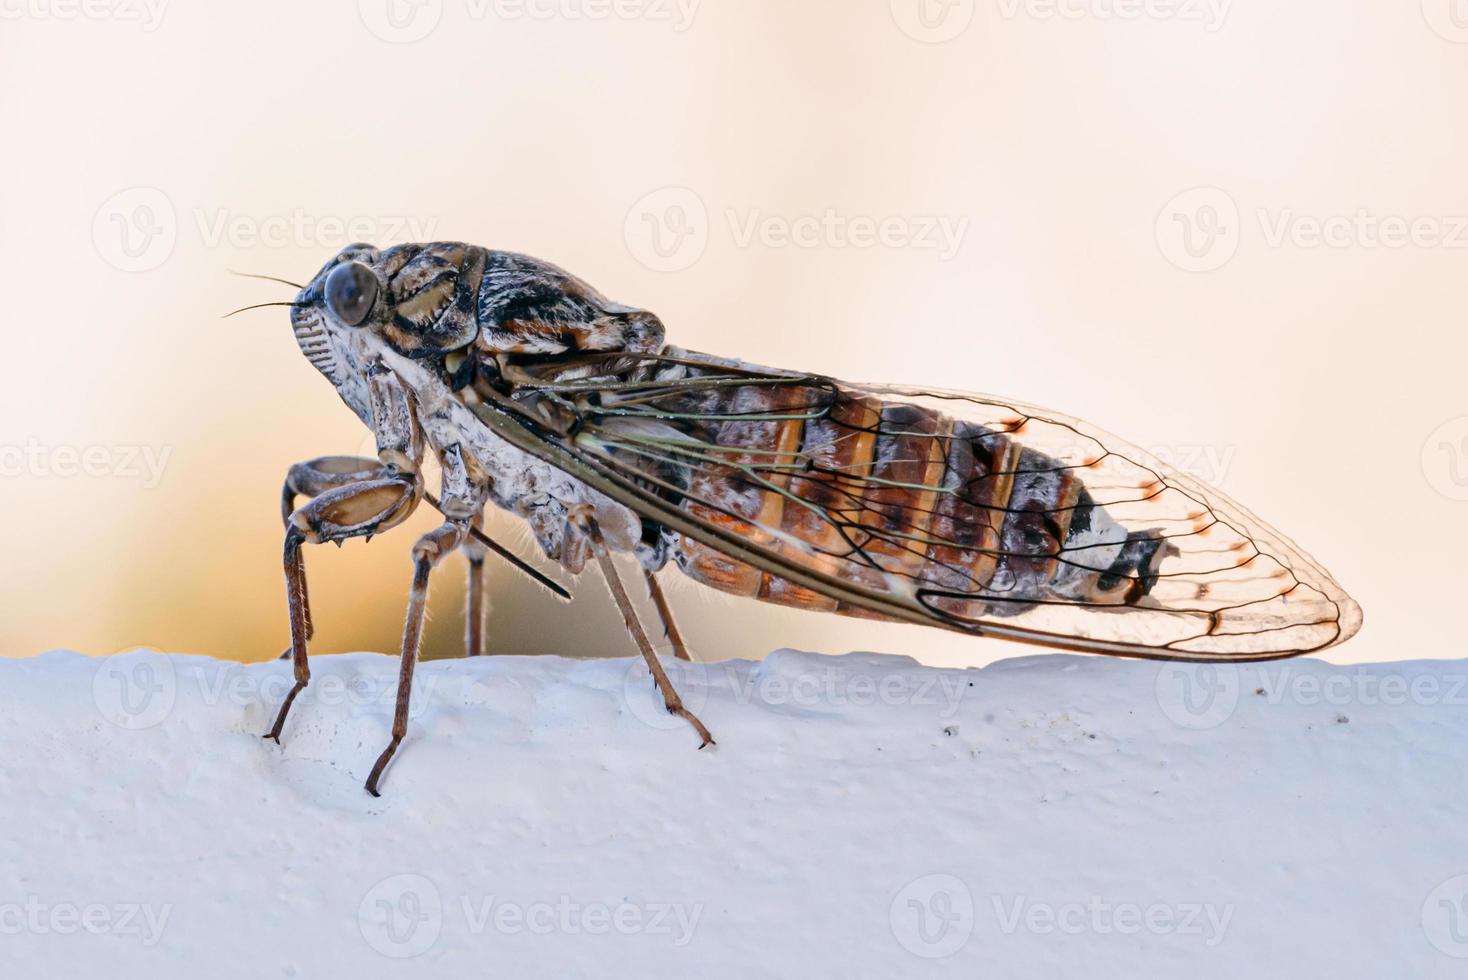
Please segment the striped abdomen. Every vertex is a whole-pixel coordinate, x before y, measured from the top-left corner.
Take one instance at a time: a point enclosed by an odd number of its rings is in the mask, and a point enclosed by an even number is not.
[[[707,393],[698,413],[724,419],[700,422],[700,439],[718,446],[720,462],[693,468],[683,507],[696,517],[731,528],[756,546],[777,550],[807,567],[875,588],[889,589],[895,575],[928,589],[933,606],[958,616],[1003,615],[1048,598],[1100,600],[1095,581],[1120,568],[1076,570],[1077,562],[1066,559],[1066,543],[1105,518],[1072,470],[1023,447],[1010,433],[950,418],[924,406],[879,399],[834,387],[747,385]],[[861,615],[866,613],[773,576],[686,538],[675,545],[674,558],[689,577],[726,592],[811,609]],[[1108,550],[1119,559],[1137,551],[1123,530]],[[1137,598],[1121,589],[1112,604]]]

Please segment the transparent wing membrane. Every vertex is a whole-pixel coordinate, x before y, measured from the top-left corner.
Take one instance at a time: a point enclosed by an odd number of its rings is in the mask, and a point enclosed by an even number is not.
[[[807,608],[912,621],[980,634],[1115,655],[1192,660],[1260,660],[1317,651],[1351,637],[1362,622],[1359,609],[1327,572],[1283,536],[1217,490],[1166,466],[1138,448],[1059,413],[985,395],[846,383],[671,350],[660,356],[611,355],[526,363],[513,369],[513,393],[482,415],[507,437],[585,480],[675,534],[675,559],[690,576],[727,591]]]

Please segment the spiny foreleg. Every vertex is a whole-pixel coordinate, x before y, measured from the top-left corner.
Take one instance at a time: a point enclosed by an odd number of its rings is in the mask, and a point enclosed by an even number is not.
[[[339,543],[353,537],[369,537],[405,521],[413,512],[421,498],[422,484],[418,474],[392,474],[384,469],[384,475],[339,486],[319,494],[287,517],[283,556],[291,637],[290,654],[293,662],[295,683],[281,707],[275,723],[265,737],[278,741],[289,711],[296,697],[309,681],[307,644],[312,632],[302,548],[302,544]]]

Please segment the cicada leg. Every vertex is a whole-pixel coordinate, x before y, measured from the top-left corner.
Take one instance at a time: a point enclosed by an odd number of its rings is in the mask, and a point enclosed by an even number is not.
[[[573,510],[569,517],[571,523],[587,540],[623,617],[627,629],[643,656],[664,699],[668,712],[689,722],[702,738],[700,749],[717,743],[700,719],[685,707],[660,662],[623,585],[590,507],[584,505]]]
[[[382,774],[398,748],[407,731],[413,674],[420,647],[430,573],[444,557],[462,545],[468,534],[468,523],[451,521],[422,536],[412,550],[414,570],[402,642],[399,681],[391,740],[374,765],[366,783],[366,790],[375,797],[380,795],[378,787]]]
[[[281,511],[284,526],[289,530],[297,498],[301,496],[315,497],[330,490],[348,485],[388,477],[394,472],[377,460],[368,458],[339,456],[318,458],[291,466],[282,488]],[[299,588],[299,601],[302,607],[305,637],[308,642],[315,636],[301,552],[297,547],[294,572]],[[290,659],[293,650],[288,646],[278,659]],[[293,574],[289,568],[286,575]]]
[[[654,603],[664,628],[665,635],[672,647],[675,658],[691,662],[692,658],[674,618],[669,602],[653,571],[643,569],[650,597]]]
[[[370,537],[409,518],[422,496],[422,481],[416,474],[400,474],[371,461],[341,457],[331,457],[292,466],[282,497],[283,507],[294,502],[294,495],[314,493],[313,499],[287,516],[283,553],[295,683],[281,706],[274,725],[265,736],[278,742],[291,706],[310,679],[307,644],[313,632],[301,545],[343,541],[353,537]]]
[[[488,551],[487,547],[472,536],[467,536],[461,547],[468,560],[465,612],[465,634],[466,656],[475,657],[483,655],[486,647],[485,634],[488,606],[487,586],[484,566]],[[481,512],[472,519],[471,526],[475,531],[482,531],[483,517]]]

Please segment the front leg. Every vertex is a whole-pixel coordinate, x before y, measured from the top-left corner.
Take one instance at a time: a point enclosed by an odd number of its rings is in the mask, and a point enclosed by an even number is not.
[[[384,474],[375,478],[342,485],[318,495],[287,518],[283,560],[286,582],[295,683],[283,702],[274,725],[265,737],[278,741],[288,713],[296,697],[309,681],[307,644],[312,632],[302,550],[302,544],[340,543],[351,537],[369,537],[403,522],[413,513],[422,497],[422,480],[417,474],[396,474],[384,469]]]
[[[408,519],[422,498],[424,489],[419,471],[423,450],[423,435],[414,417],[412,397],[401,381],[379,364],[369,371],[367,380],[372,428],[377,443],[379,462],[352,457],[325,457],[291,468],[282,493],[282,512],[286,525],[284,556],[295,682],[267,736],[278,742],[290,707],[310,679],[306,645],[313,632],[301,547],[303,543],[341,542],[352,537],[371,537]],[[298,510],[290,511],[297,494],[312,493],[315,498]]]
[[[281,499],[281,512],[284,525],[289,530],[299,496],[315,497],[332,490],[353,484],[394,476],[395,471],[376,460],[360,457],[333,456],[317,458],[291,466],[283,485]],[[299,549],[297,547],[295,569],[286,571],[289,578],[293,573],[299,587],[299,601],[304,619],[305,638],[309,641],[314,635],[314,624],[312,619],[304,569]],[[290,659],[292,650],[288,646],[279,659]]]

